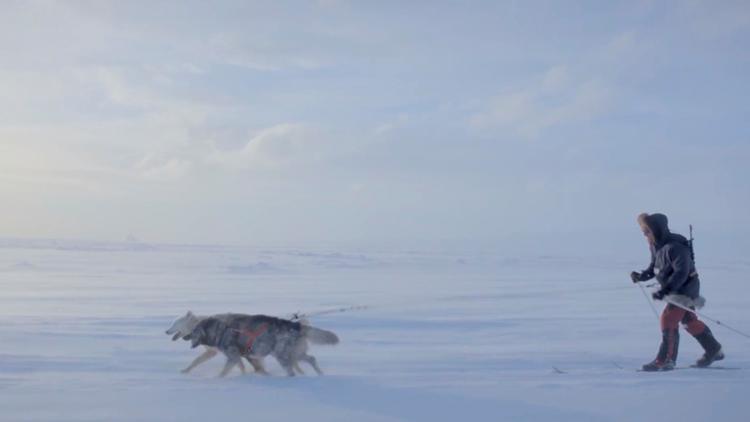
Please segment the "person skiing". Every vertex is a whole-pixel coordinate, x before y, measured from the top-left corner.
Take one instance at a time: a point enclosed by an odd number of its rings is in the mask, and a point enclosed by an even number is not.
[[[666,215],[657,213],[649,215],[644,213],[639,215],[637,220],[645,237],[647,238],[651,254],[651,261],[649,267],[641,272],[635,271],[631,272],[631,278],[634,283],[646,281],[656,277],[661,288],[651,296],[656,300],[662,300],[666,298],[668,302],[680,303],[691,310],[700,307],[705,300],[699,296],[700,283],[693,258],[691,244],[684,236],[670,232]],[[678,354],[679,340],[678,326],[681,322],[686,330],[695,338],[706,352],[692,367],[706,367],[725,357],[721,345],[714,337],[709,327],[699,320],[696,314],[673,304],[668,303],[661,315],[660,322],[662,333],[662,340],[655,359],[641,368],[645,371],[664,371],[674,369]]]

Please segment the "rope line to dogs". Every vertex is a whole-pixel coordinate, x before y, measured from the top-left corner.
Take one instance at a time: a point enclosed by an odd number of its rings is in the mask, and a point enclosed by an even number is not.
[[[299,321],[313,316],[317,316],[329,314],[340,313],[357,310],[363,310],[371,308],[367,305],[354,305],[346,307],[335,308],[309,312],[298,312],[291,314],[289,319],[293,321]]]
[[[692,312],[707,320],[724,327],[746,338],[750,339],[750,335],[732,327],[716,319],[710,317],[702,313],[695,310],[689,308],[666,297],[665,296],[664,301],[675,306],[690,312]]]

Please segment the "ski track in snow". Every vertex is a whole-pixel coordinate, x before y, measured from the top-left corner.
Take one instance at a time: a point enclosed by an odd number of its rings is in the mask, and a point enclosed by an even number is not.
[[[728,371],[685,370],[655,374],[638,373],[634,370],[654,356],[659,340],[657,323],[642,295],[626,278],[633,264],[610,260],[610,266],[569,257],[503,257],[481,254],[398,252],[355,253],[216,247],[4,241],[0,247],[0,421],[152,421],[238,418],[261,420],[358,421],[439,421],[472,420],[597,421],[702,420],[745,421],[750,408],[750,342],[720,327],[713,328],[729,357],[719,365],[741,369]],[[311,317],[311,324],[335,331],[343,341],[335,347],[311,347],[326,375],[286,378],[272,357],[265,360],[272,376],[239,375],[238,370],[225,380],[216,378],[224,359],[221,355],[185,375],[179,373],[199,352],[163,333],[174,318],[190,309],[199,314],[234,312],[280,315],[368,304],[368,309]],[[710,301],[704,312],[739,328],[750,329],[745,303],[750,289],[744,281],[746,263],[735,260],[732,266],[706,262],[703,293]],[[683,330],[679,364],[685,366],[701,354],[698,344]]]

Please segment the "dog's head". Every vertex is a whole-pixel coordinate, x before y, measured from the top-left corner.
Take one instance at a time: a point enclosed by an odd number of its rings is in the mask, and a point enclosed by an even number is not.
[[[185,341],[191,341],[191,348],[194,348],[203,343],[206,336],[206,332],[204,327],[197,326],[192,332],[182,337]]]
[[[191,341],[191,349],[201,345],[216,346],[217,331],[220,327],[219,321],[214,318],[208,318],[199,322],[191,332],[183,336],[183,340]]]
[[[171,326],[166,332],[167,335],[173,335],[172,340],[175,341],[179,338],[191,333],[196,326],[198,324],[199,320],[191,311],[187,311],[187,313],[175,320]]]

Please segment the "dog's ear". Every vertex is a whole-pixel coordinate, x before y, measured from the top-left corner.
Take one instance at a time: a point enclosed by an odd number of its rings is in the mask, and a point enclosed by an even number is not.
[[[194,315],[191,310],[188,310],[187,312],[187,316],[192,316]]]

